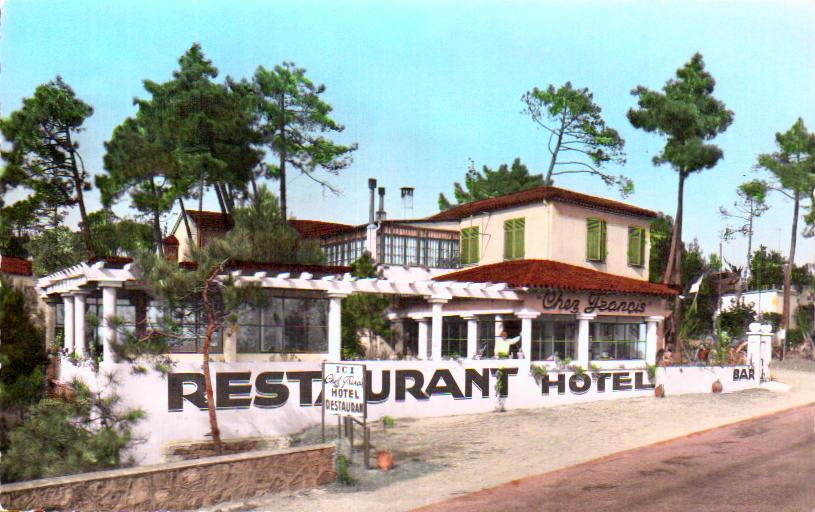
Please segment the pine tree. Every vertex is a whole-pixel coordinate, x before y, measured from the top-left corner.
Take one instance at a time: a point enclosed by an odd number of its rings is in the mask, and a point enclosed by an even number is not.
[[[277,164],[269,166],[268,175],[279,180],[281,212],[284,222],[288,215],[287,192],[288,167],[292,168],[332,192],[338,192],[332,184],[317,174],[321,169],[335,176],[352,163],[351,153],[357,149],[357,144],[345,145],[337,144],[321,135],[327,132],[341,133],[345,128],[331,118],[332,107],[319,97],[325,92],[325,85],[316,85],[305,76],[306,70],[295,66],[293,62],[285,62],[271,70],[259,67],[255,73],[253,83],[257,100],[258,112],[261,118],[261,131],[270,150],[277,155]]]
[[[527,166],[523,164],[519,158],[515,158],[510,167],[505,164],[501,164],[498,169],[494,170],[485,165],[480,172],[475,169],[473,163],[466,174],[463,187],[459,182],[454,183],[454,195],[457,205],[525,190],[544,185],[542,174],[530,174]],[[438,201],[440,210],[445,210],[452,206],[444,194],[440,194]]]
[[[602,109],[595,102],[592,94],[587,88],[575,89],[569,81],[557,89],[551,84],[545,89],[534,88],[523,95],[522,100],[525,106],[523,113],[529,115],[533,122],[548,133],[547,149],[550,154],[550,159],[544,180],[546,185],[554,185],[554,176],[572,174],[587,174],[599,177],[609,186],[617,185],[621,195],[625,197],[634,191],[634,183],[624,175],[614,176],[605,170],[605,165],[611,162],[619,164],[625,164],[624,141],[616,130],[607,126],[601,114]]]
[[[56,211],[69,207],[78,206],[81,222],[87,226],[87,216],[84,192],[90,189],[89,175],[79,151],[79,144],[76,139],[86,119],[93,114],[93,108],[77,97],[72,88],[58,76],[55,80],[36,87],[33,97],[24,99],[22,108],[14,112],[7,118],[0,120],[0,131],[11,148],[0,152],[0,156],[7,163],[0,176],[0,193],[18,185],[32,192],[31,199],[37,208],[44,208]],[[86,227],[81,232],[88,257],[93,258],[95,254],[91,235]]]

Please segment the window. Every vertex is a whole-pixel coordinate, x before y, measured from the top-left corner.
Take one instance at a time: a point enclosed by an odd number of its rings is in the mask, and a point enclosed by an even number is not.
[[[473,264],[479,262],[479,229],[478,225],[473,227],[465,228],[461,230],[461,260],[462,264]]]
[[[179,337],[169,341],[169,352],[174,353],[199,353],[203,351],[207,325],[206,315],[202,309],[193,304],[185,307],[177,308],[172,311],[172,320],[175,324],[175,328]],[[217,331],[212,334],[210,345],[210,352],[219,353],[223,352],[222,337],[222,332]],[[159,315],[166,314],[166,312],[162,313],[160,305],[155,304],[150,307],[151,311],[148,311],[148,323],[156,323],[161,322]]]
[[[589,218],[587,221],[587,260],[601,262],[605,261],[606,255],[606,223],[604,220]]]
[[[247,306],[242,309],[239,320],[238,353],[312,353],[327,352],[327,322],[328,300],[319,298],[299,297],[267,296],[266,304],[262,307]]]
[[[645,231],[642,227],[629,226],[628,231],[628,265],[640,267],[644,266],[645,256]]]
[[[524,242],[525,218],[517,218],[504,221],[504,260],[519,259],[524,258]]]
[[[494,358],[494,352],[496,333],[495,315],[481,315],[477,317],[477,355],[483,358]]]
[[[591,340],[590,344],[591,360],[639,360],[645,358],[645,324],[640,317],[626,317],[602,316],[596,321],[590,323]]]
[[[459,317],[444,317],[442,323],[442,357],[456,358],[467,356],[467,322]]]
[[[574,359],[576,354],[577,330],[577,323],[575,317],[571,315],[542,315],[532,322],[532,350],[531,359],[539,361],[547,360],[552,361],[567,359]]]

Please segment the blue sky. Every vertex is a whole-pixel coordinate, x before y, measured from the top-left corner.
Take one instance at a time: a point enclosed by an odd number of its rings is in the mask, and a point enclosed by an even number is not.
[[[756,154],[774,150],[774,132],[787,130],[800,115],[815,131],[815,65],[815,5],[811,2],[359,2],[231,2],[219,1],[65,2],[5,0],[0,31],[0,115],[8,115],[39,84],[61,74],[96,111],[81,139],[84,159],[95,172],[102,172],[103,145],[116,125],[134,112],[132,97],[144,97],[142,79],[167,80],[181,54],[197,41],[224,76],[248,77],[259,64],[270,68],[286,59],[306,68],[312,80],[327,84],[326,100],[335,107],[335,119],[347,127],[337,140],[360,143],[353,166],[332,181],[342,192],[340,198],[325,194],[307,178],[292,176],[289,203],[295,217],[361,223],[367,218],[366,179],[375,176],[388,190],[386,205],[391,217],[402,216],[398,187],[416,186],[414,217],[436,212],[438,192],[450,193],[454,181],[462,179],[470,159],[493,167],[519,156],[533,171],[542,172],[548,162],[544,134],[522,115],[521,95],[528,89],[567,82],[592,90],[608,124],[619,130],[626,141],[627,165],[609,170],[630,176],[637,186],[628,202],[673,214],[676,206],[676,175],[667,167],[654,167],[650,160],[664,143],[659,137],[632,129],[624,114],[635,102],[629,91],[638,84],[659,89],[694,52],[700,51],[718,83],[715,94],[735,112],[735,123],[718,139],[726,158],[714,169],[692,177],[686,185],[685,239],[698,238],[706,252],[718,251],[718,234],[726,223],[718,214],[719,205],[733,205],[736,184],[752,177]],[[787,251],[792,205],[777,194],[771,197],[772,209],[758,221],[756,242]],[[564,177],[555,184],[583,192],[619,199],[616,191],[589,177]],[[747,242],[738,239],[725,246],[725,257],[741,265]],[[798,262],[815,261],[815,240],[801,241]],[[96,194],[92,193],[92,207],[99,206]],[[126,202],[116,209],[126,214]],[[212,197],[206,206],[218,207]]]

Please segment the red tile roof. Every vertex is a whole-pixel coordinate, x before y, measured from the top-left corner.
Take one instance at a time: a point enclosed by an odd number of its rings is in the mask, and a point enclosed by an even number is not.
[[[22,258],[9,256],[0,256],[0,273],[27,276],[32,276],[32,262]]]
[[[231,229],[234,225],[234,221],[230,215],[226,215],[220,212],[191,210],[186,210],[187,214],[196,225],[204,229],[225,231]]]
[[[667,296],[677,295],[676,291],[665,285],[611,274],[550,260],[529,259],[508,261],[475,267],[435,277],[437,281],[483,282],[504,283],[514,288],[549,288],[579,291],[602,292]]]
[[[177,237],[174,236],[176,235],[169,235],[163,239],[163,244],[166,245],[175,245],[175,246],[179,245],[179,241]]]
[[[292,219],[287,222],[304,238],[318,238],[354,228],[354,226],[337,223],[311,220]]]
[[[656,212],[620,202],[549,186],[543,186],[518,192],[463,204],[443,211],[428,218],[429,221],[459,220],[468,216],[543,201],[559,201],[612,212],[629,215],[653,218],[657,217]]]

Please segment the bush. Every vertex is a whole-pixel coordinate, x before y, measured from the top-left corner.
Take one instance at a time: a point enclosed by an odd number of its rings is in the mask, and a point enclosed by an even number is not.
[[[126,450],[133,443],[132,428],[145,414],[139,410],[121,410],[119,397],[114,394],[103,395],[92,391],[80,381],[73,381],[75,396],[68,400],[45,398],[30,409],[28,418],[9,434],[9,448],[0,462],[0,477],[5,482],[51,477],[120,467],[131,463],[125,459]]]
[[[742,303],[733,305],[730,309],[720,312],[719,321],[720,328],[728,333],[731,338],[737,338],[744,335],[750,323],[754,322],[756,318],[756,314],[752,307]]]
[[[785,341],[787,348],[794,348],[801,344],[804,340],[803,334],[800,328],[796,328],[794,329],[789,329],[786,334],[786,338]]]

